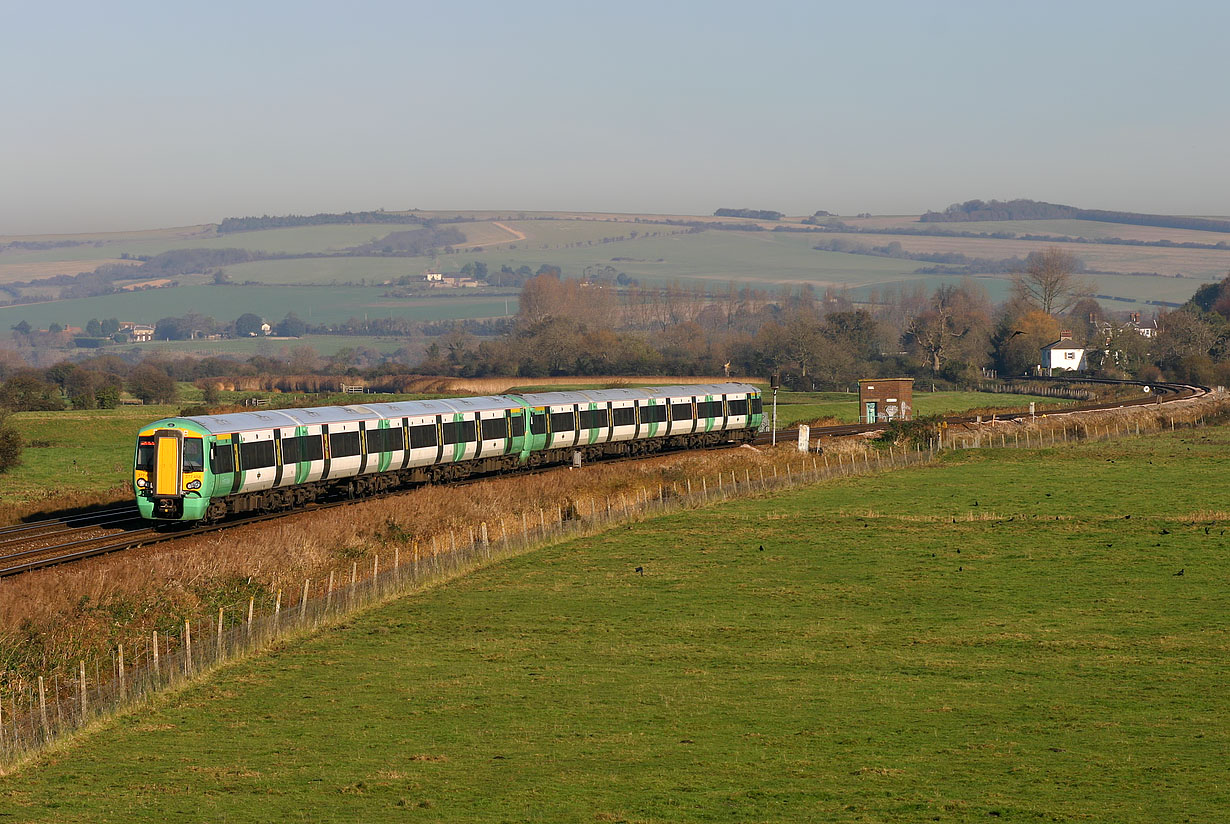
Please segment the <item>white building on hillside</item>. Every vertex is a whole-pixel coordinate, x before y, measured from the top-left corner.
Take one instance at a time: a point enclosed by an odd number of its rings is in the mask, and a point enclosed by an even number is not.
[[[1060,339],[1045,346],[1041,347],[1041,355],[1040,372],[1045,375],[1053,375],[1057,372],[1070,371],[1085,371],[1087,367],[1085,346],[1074,343],[1071,332],[1061,332]]]

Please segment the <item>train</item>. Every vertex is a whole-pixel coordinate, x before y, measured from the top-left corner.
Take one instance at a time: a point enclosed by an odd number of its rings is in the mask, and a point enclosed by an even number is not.
[[[748,383],[713,384],[550,392],[254,411],[161,419],[139,429],[134,453],[133,490],[141,516],[156,524],[215,523],[231,515],[291,510],[323,499],[358,498],[398,488],[515,471],[523,468],[751,442],[764,419],[761,391]]]

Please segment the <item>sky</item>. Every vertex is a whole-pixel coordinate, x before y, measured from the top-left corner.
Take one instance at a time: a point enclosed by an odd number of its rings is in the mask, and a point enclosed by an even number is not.
[[[0,2],[0,235],[128,230],[216,222],[228,216],[378,209],[500,209],[707,214],[724,205],[805,214],[821,209],[839,213],[912,214],[970,199],[1030,198],[1085,207],[1179,214],[1230,215],[1229,4],[1222,2],[747,2],[361,2]]]

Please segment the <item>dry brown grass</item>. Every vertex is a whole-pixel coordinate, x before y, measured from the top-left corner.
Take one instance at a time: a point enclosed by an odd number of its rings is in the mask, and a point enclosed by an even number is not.
[[[741,449],[680,453],[638,461],[590,465],[579,471],[561,468],[534,475],[531,484],[522,476],[494,478],[459,486],[430,486],[392,497],[356,503],[345,508],[306,513],[35,572],[0,581],[0,686],[18,673],[25,679],[37,674],[70,674],[79,659],[107,661],[117,643],[141,650],[151,630],[173,631],[186,618],[215,620],[219,606],[234,620],[245,612],[249,598],[255,598],[258,611],[267,611],[281,590],[285,606],[298,601],[305,579],[311,579],[311,594],[318,594],[332,569],[339,584],[348,579],[353,564],[369,570],[376,555],[385,569],[397,551],[402,559],[424,558],[477,537],[484,523],[491,541],[536,525],[624,507],[639,499],[686,492],[689,477],[698,492],[702,476],[714,483],[717,475],[745,477],[770,476],[792,460],[797,471],[800,457],[791,443],[772,450]]]
[[[116,505],[131,504],[133,499],[132,488],[125,483],[108,488],[66,492],[55,489],[49,489],[42,495],[32,500],[28,500],[17,503],[0,503],[0,526],[14,524],[26,520],[36,520],[71,513],[81,509]]]

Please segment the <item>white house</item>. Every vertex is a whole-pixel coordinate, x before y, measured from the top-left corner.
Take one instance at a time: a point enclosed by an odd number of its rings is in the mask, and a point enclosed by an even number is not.
[[[1057,371],[1085,371],[1087,367],[1085,347],[1077,344],[1073,341],[1071,332],[1061,332],[1060,339],[1045,346],[1041,347],[1041,356],[1040,371],[1046,375],[1052,375]]]

